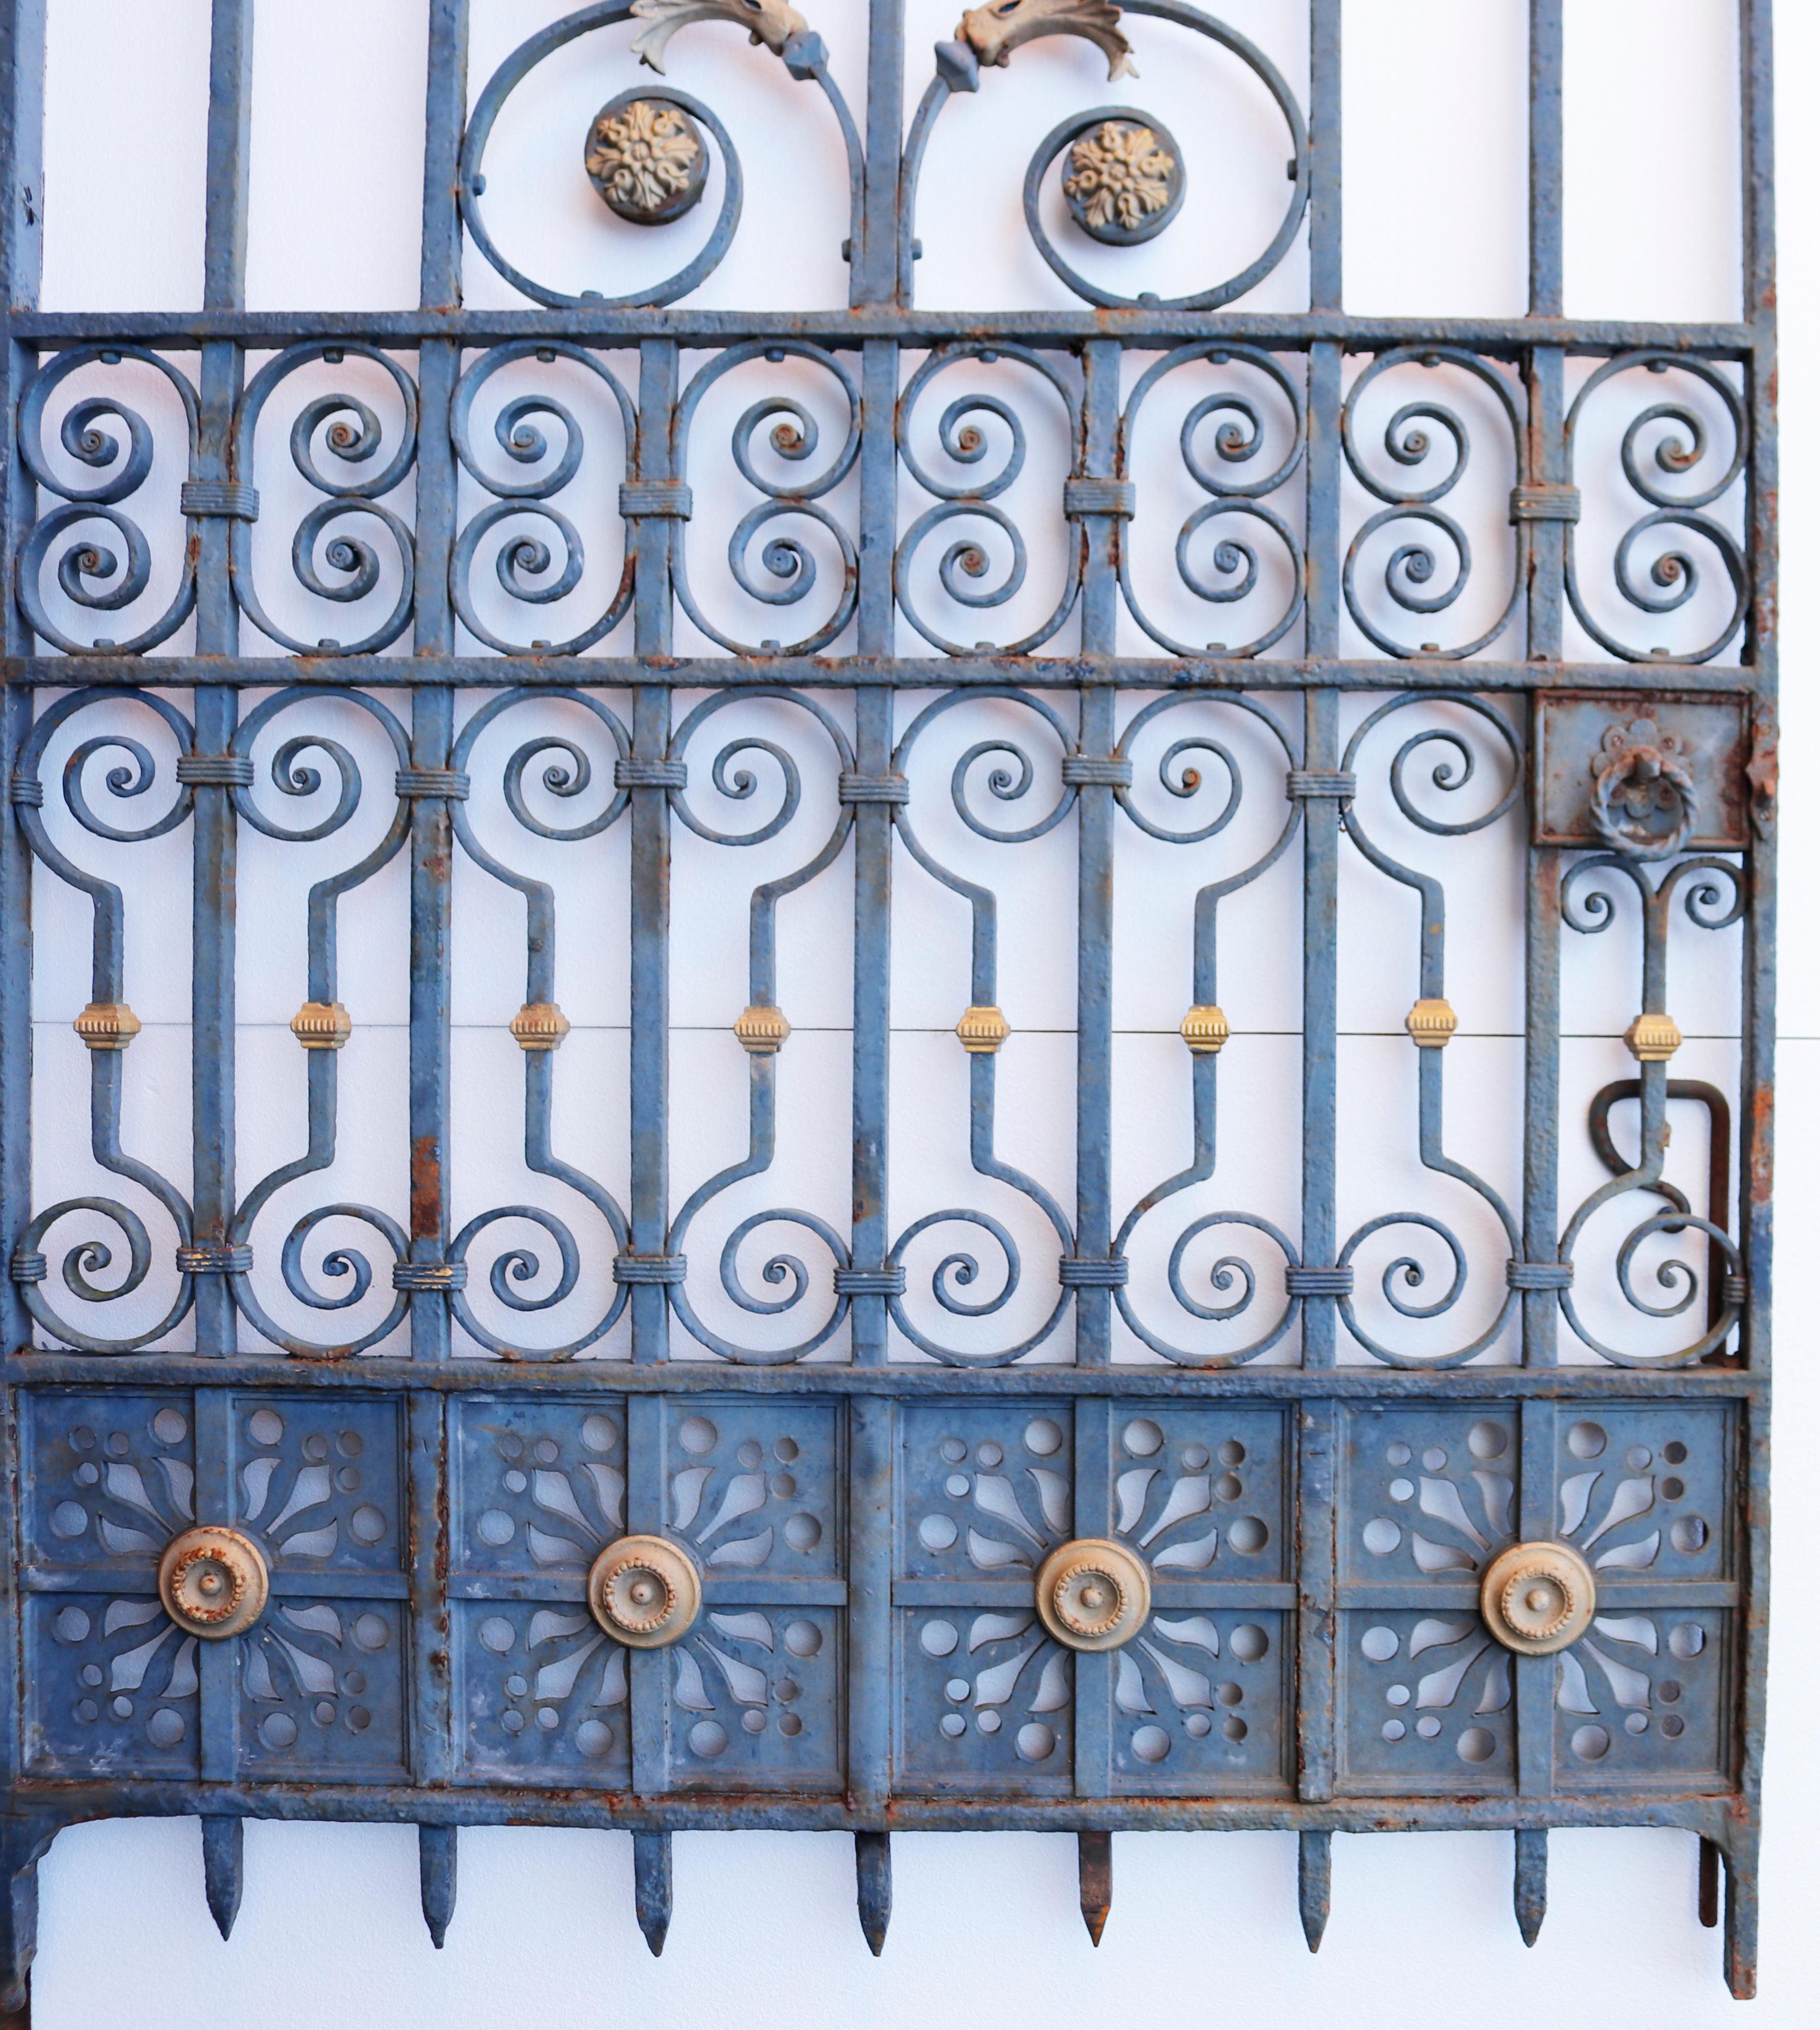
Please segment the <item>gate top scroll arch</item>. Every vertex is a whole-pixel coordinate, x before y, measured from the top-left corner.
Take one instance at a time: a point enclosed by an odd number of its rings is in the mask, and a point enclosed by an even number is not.
[[[463,136],[458,173],[458,199],[463,229],[484,258],[511,285],[546,308],[614,310],[663,307],[691,293],[719,266],[738,229],[743,203],[743,178],[738,153],[727,130],[711,108],[667,83],[614,100],[614,106],[640,98],[678,107],[708,128],[722,151],[725,179],[719,211],[705,244],[685,265],[653,285],[615,297],[594,289],[569,293],[537,281],[510,261],[494,240],[481,209],[487,180],[483,165],[488,142],[505,102],[537,66],[582,35],[630,22],[642,24],[630,47],[644,65],[662,75],[668,43],[680,28],[700,21],[726,20],[749,29],[752,40],[777,54],[794,80],[818,83],[834,112],[843,138],[849,180],[852,240],[856,243],[864,172],[861,140],[844,96],[829,70],[826,45],[799,13],[778,0],[597,0],[528,37],[500,65],[476,99]],[[669,222],[654,215],[647,223]]]

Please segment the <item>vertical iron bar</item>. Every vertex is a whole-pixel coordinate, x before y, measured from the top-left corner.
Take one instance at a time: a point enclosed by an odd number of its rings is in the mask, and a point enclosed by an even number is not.
[[[1555,1787],[1555,1687],[1558,1667],[1554,1657],[1512,1656],[1517,1757],[1517,1787],[1521,1798],[1546,1798]],[[1558,1420],[1556,1404],[1550,1399],[1525,1400],[1520,1410],[1517,1532],[1521,1541],[1552,1540],[1558,1530],[1556,1501]]]
[[[199,783],[194,790],[192,933],[193,1238],[198,1247],[225,1248],[236,1206],[234,1107],[236,820],[228,787]],[[254,0],[212,0],[204,261],[204,308],[244,309]],[[200,418],[195,479],[217,484],[229,480],[233,418],[243,381],[243,358],[236,341],[210,340],[201,348]],[[203,518],[197,539],[195,645],[198,656],[235,655],[239,650],[238,617],[229,574],[229,522],[223,516]],[[224,1273],[203,1273],[194,1282],[196,1351],[221,1356],[236,1350],[232,1285]],[[238,694],[228,686],[200,685],[194,695],[196,751],[202,756],[226,753],[238,719]]]
[[[1778,680],[1777,574],[1779,485],[1775,406],[1777,373],[1776,276],[1774,251],[1772,0],[1739,0],[1744,210],[1743,314],[1753,330],[1748,388],[1751,437],[1748,516],[1751,597],[1744,652],[1755,677],[1754,753],[1774,768]],[[1740,1218],[1748,1292],[1742,1351],[1751,1370],[1766,1378],[1770,1363],[1771,1243],[1777,894],[1774,826],[1774,776],[1755,772],[1759,786],[1767,784],[1769,816],[1750,854],[1751,908],[1745,924]],[[1740,1686],[1738,1820],[1727,1853],[1725,1976],[1734,1997],[1755,1995],[1759,1817],[1766,1706],[1769,1530],[1769,1399],[1764,1396],[1746,1411],[1741,1469],[1745,1503],[1740,1540],[1744,1592],[1737,1649]]]
[[[240,1664],[243,1641],[234,1640],[199,1642],[200,1775],[203,1784],[233,1782],[240,1770]],[[194,1489],[195,1513],[199,1523],[228,1523],[235,1515],[236,1400],[225,1389],[210,1385],[194,1391],[192,1423],[195,1478]]]
[[[446,798],[418,796],[410,809],[410,1247],[412,1262],[441,1263],[451,1228],[449,1147],[451,1099],[452,820]],[[447,1402],[439,1391],[407,1395],[412,1672],[410,1764],[419,1783],[446,1783],[453,1766],[451,1630],[447,1598]],[[426,339],[419,348],[414,649],[421,658],[452,655],[456,638],[448,573],[458,509],[458,474],[450,429],[451,398],[462,362],[459,343]],[[419,297],[425,310],[454,309],[460,304],[462,243],[455,184],[466,110],[469,0],[431,0],[425,103]],[[424,1913],[434,1943],[440,1947],[455,1904],[459,1832],[455,1826],[419,1826],[420,1872]],[[454,727],[454,691],[444,684],[415,687],[410,704],[413,769],[442,771],[449,769]],[[446,1359],[451,1351],[451,1316],[447,1290],[414,1290],[407,1299],[411,1358],[422,1362]]]
[[[643,784],[631,789],[630,1248],[634,1255],[660,1256],[667,1251],[669,1214],[667,1124],[670,843],[667,790]],[[680,366],[676,343],[654,339],[641,344],[637,451],[637,477],[645,481],[678,478],[671,433]],[[673,617],[669,563],[674,522],[648,515],[637,522],[633,648],[641,658],[667,656],[672,646]],[[670,1299],[665,1285],[640,1283],[630,1292],[632,1359],[644,1365],[667,1358]],[[638,685],[633,702],[633,753],[653,764],[667,758],[671,701],[666,686]]]
[[[1336,1078],[1339,803],[1329,797],[1303,800],[1304,898],[1302,1261],[1312,1266],[1332,1266],[1335,1259]],[[1300,1414],[1297,1483],[1298,1567],[1297,1751],[1298,1796],[1311,1802],[1332,1798],[1335,1785],[1335,1485],[1339,1415],[1334,1404],[1309,1400]],[[1306,652],[1309,658],[1338,656],[1341,613],[1341,349],[1325,342],[1310,348],[1308,389]],[[1341,173],[1342,32],[1340,0],[1310,0],[1310,307],[1339,310],[1342,302]],[[1310,690],[1305,701],[1303,769],[1337,771],[1339,756],[1338,692]],[[1302,1299],[1303,1365],[1330,1369],[1336,1357],[1336,1305],[1331,1296]],[[1304,1856],[1326,1882],[1327,1856]]]
[[[856,1835],[856,1865],[861,1926],[874,1954],[882,1952],[891,1906],[891,1853],[882,1813],[890,1791],[893,1684],[890,1590],[893,1529],[894,1406],[886,1396],[854,1396],[849,1411],[846,1654],[848,1787],[855,1812],[869,1823]],[[867,801],[855,809],[851,1261],[856,1269],[882,1271],[890,1240],[887,1173],[890,1115],[890,932],[893,807]],[[894,576],[897,481],[896,426],[899,359],[894,341],[867,340],[863,354],[857,642],[861,654],[890,656],[897,642]],[[892,302],[897,289],[903,72],[903,0],[870,0],[866,159],[860,244],[854,249],[850,298],[855,307]],[[855,760],[860,776],[877,781],[889,774],[894,734],[893,695],[887,686],[861,688],[855,697]],[[878,1367],[888,1359],[888,1301],[882,1291],[856,1292],[849,1298],[850,1351],[856,1366]]]
[[[41,279],[45,0],[10,0],[0,11],[0,393],[5,422],[0,430],[0,643],[8,657],[29,653],[35,644],[12,594],[18,551],[35,516],[36,489],[17,454],[14,425],[21,392],[37,365],[36,351],[13,341],[10,311],[36,307]],[[9,798],[0,812],[0,1267],[8,1260],[32,1214],[32,857]],[[20,1608],[15,1559],[9,1555],[0,1582],[0,1608],[5,1633],[0,1657],[0,1767],[13,1783],[20,1772]],[[0,791],[3,793],[34,718],[32,693],[9,683],[0,688]],[[17,1420],[9,1404],[0,1419],[6,1470],[0,1476],[0,1544],[17,1543]],[[0,1343],[9,1352],[30,1345],[31,1320],[9,1277],[0,1294]]]
[[[1110,1193],[1113,789],[1105,783],[1081,783],[1076,790],[1078,835],[1075,1252],[1083,1259],[1104,1262],[1110,1255],[1112,1224]],[[1083,515],[1074,540],[1083,545],[1081,653],[1090,660],[1115,653],[1118,598],[1114,518],[1103,512]],[[1121,349],[1113,340],[1093,340],[1084,347],[1083,476],[1110,479],[1116,471]],[[1075,1289],[1076,1364],[1104,1368],[1110,1364],[1111,1288],[1083,1285]],[[1109,686],[1084,686],[1080,694],[1079,746],[1083,756],[1102,760],[1112,754],[1116,731],[1116,694]]]
[[[1083,1651],[1074,1653],[1074,1790],[1078,1798],[1102,1799],[1109,1792],[1112,1760],[1112,1653]],[[1111,1485],[1114,1402],[1107,1397],[1083,1396],[1076,1402],[1074,1415],[1074,1535],[1081,1538],[1103,1538],[1112,1534]]]
[[[1524,1259],[1532,1264],[1554,1261],[1558,1224],[1560,926],[1558,849],[1530,846],[1526,838]],[[1562,0],[1530,0],[1530,314],[1558,317],[1562,305]],[[1527,371],[1526,483],[1546,488],[1570,483],[1569,451],[1565,441],[1565,355],[1558,347],[1532,348]],[[1530,554],[1527,592],[1528,652],[1532,661],[1558,661],[1562,656],[1566,523],[1544,519],[1526,525]],[[1552,1366],[1556,1356],[1559,1294],[1553,1290],[1526,1290],[1521,1296],[1521,1358],[1527,1366]],[[1529,702],[1530,752],[1538,754],[1544,694],[1537,691]]]

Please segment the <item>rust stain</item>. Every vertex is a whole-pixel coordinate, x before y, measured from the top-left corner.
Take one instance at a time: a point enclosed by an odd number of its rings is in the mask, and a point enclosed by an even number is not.
[[[440,1234],[443,1199],[443,1170],[440,1140],[433,1135],[415,1138],[411,1145],[410,1171],[411,1233],[414,1238],[436,1238]]]

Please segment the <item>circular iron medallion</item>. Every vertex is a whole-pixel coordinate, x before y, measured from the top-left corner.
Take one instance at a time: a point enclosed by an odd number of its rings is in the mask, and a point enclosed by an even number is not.
[[[659,225],[679,219],[700,200],[705,187],[709,158],[705,138],[689,112],[672,99],[643,90],[623,93],[600,110],[588,130],[583,156],[586,173],[603,200],[616,215],[637,225]]]

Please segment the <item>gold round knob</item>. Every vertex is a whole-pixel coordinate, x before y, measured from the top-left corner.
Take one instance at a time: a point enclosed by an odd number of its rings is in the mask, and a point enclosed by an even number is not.
[[[1103,1651],[1117,1649],[1135,1635],[1149,1616],[1150,1601],[1150,1576],[1142,1560],[1124,1545],[1109,1540],[1085,1539],[1066,1542],[1048,1556],[1036,1578],[1036,1601],[1038,1613],[1047,1631],[1064,1645],[1076,1650]]]
[[[180,1630],[203,1639],[220,1640],[243,1633],[258,1622],[268,1601],[269,1578],[265,1560],[255,1544],[242,1533],[223,1527],[206,1526],[187,1530],[172,1540],[163,1553],[158,1574],[159,1595],[167,1615]]]
[[[1481,1612],[1491,1634],[1502,1645],[1519,1654],[1546,1655],[1566,1648],[1585,1631],[1595,1610],[1595,1582],[1584,1559],[1568,1545],[1551,1541],[1510,1546],[1488,1565],[1481,1583]]]
[[[701,1579],[692,1558],[679,1546],[661,1537],[635,1535],[621,1537],[600,1554],[591,1569],[588,1586],[589,1606],[596,1621],[613,1638],[632,1648],[654,1649],[674,1643],[692,1627],[701,1608]]]

